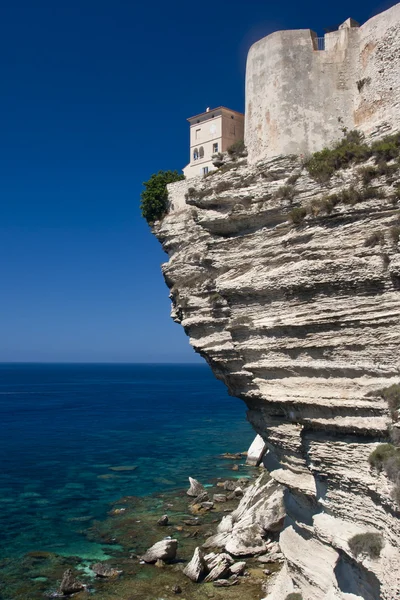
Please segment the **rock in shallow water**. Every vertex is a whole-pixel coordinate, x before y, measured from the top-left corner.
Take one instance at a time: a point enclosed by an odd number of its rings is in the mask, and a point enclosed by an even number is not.
[[[190,488],[187,492],[187,496],[188,495],[196,498],[205,492],[205,490],[202,484],[195,479],[189,477]]]
[[[197,496],[194,499],[191,503],[191,505],[197,504],[201,504],[203,502],[207,502],[209,499],[209,497],[206,491],[205,490],[202,492]]]
[[[168,515],[164,515],[158,520],[157,524],[161,526],[165,526],[168,525],[169,521]]]
[[[60,586],[60,592],[64,595],[70,595],[85,589],[85,585],[75,578],[72,571],[73,570],[69,569],[64,572],[62,580]]]
[[[221,558],[207,576],[204,580],[205,583],[214,581],[219,579],[223,579],[225,577],[229,574],[229,570],[230,564],[225,558]]]
[[[183,571],[186,576],[194,582],[199,582],[203,577],[207,570],[203,552],[198,546],[195,550],[192,558]]]
[[[233,575],[241,575],[244,571],[246,567],[246,562],[242,561],[235,563],[234,564],[230,566],[230,573]]]
[[[150,548],[146,552],[142,557],[142,560],[147,563],[154,563],[158,560],[161,560],[165,562],[169,562],[175,559],[177,551],[178,545],[178,541],[175,539],[166,539],[156,543]]]

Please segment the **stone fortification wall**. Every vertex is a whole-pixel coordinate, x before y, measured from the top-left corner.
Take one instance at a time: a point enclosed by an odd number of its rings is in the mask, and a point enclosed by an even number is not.
[[[350,129],[357,128],[369,135],[376,135],[400,129],[400,3],[390,9],[373,18],[359,28],[344,28],[325,36],[325,51],[316,50],[315,34],[309,30],[300,30],[276,32],[262,39],[252,46],[248,55],[246,77],[246,112],[245,139],[250,163],[282,154],[306,154],[321,149],[341,137],[343,127]]]
[[[193,177],[189,180],[183,180],[172,183],[167,185],[168,197],[168,212],[178,212],[186,209],[187,208],[185,196],[188,192],[188,188],[201,181],[202,177]]]
[[[368,135],[387,133],[400,130],[400,3],[371,19],[360,28],[360,38],[358,60],[358,81],[364,82],[360,91],[356,88],[354,95],[354,110],[353,115],[354,125]]]

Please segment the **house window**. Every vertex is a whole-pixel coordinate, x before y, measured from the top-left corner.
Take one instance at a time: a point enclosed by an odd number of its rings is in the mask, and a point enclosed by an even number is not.
[[[199,153],[197,148],[195,148],[193,152],[193,160],[197,160],[199,157]]]
[[[203,167],[202,170],[203,175],[204,175],[208,174],[209,170],[209,167]]]
[[[201,128],[197,129],[195,131],[195,139],[199,139],[200,137]]]
[[[218,151],[218,143],[213,143],[213,153],[217,153]]]
[[[204,158],[204,148],[202,147],[200,147],[199,152],[199,157],[200,159]]]

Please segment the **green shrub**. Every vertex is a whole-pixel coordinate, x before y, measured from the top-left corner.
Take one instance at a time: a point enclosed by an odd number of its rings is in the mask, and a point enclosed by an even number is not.
[[[336,194],[327,195],[319,199],[315,199],[311,201],[308,208],[308,212],[315,217],[322,213],[331,214],[333,210],[337,203],[338,198]]]
[[[289,219],[292,223],[297,225],[302,223],[307,214],[307,212],[306,208],[302,207],[294,207],[289,213]]]
[[[296,592],[292,593],[291,593],[286,596],[285,600],[303,600],[303,598],[301,594]]]
[[[358,172],[360,175],[365,186],[367,185],[375,178],[383,176],[390,177],[396,172],[398,168],[398,164],[393,164],[389,165],[385,160],[380,160],[376,166],[370,165],[360,168]]]
[[[316,180],[322,182],[328,181],[335,171],[364,161],[372,157],[374,157],[377,164],[392,160],[398,157],[400,153],[400,134],[391,135],[376,141],[370,146],[365,143],[363,135],[356,131],[345,132],[344,138],[338,142],[331,148],[326,148],[321,151],[314,153],[309,159],[305,161],[305,166],[311,176]],[[384,168],[382,166],[373,171],[369,169],[365,174],[367,184],[375,176],[392,173],[396,168],[392,166],[388,166]]]
[[[397,412],[400,407],[400,384],[394,384],[389,387],[385,388],[380,391],[380,394],[386,401],[388,403],[389,409],[392,415],[392,418],[395,417]]]
[[[235,158],[247,156],[247,152],[243,138],[242,140],[238,140],[231,145],[227,149],[228,154],[232,157]]]
[[[378,445],[374,451],[370,454],[369,459],[369,464],[379,470],[383,469],[386,461],[394,456],[400,456],[399,450],[394,445],[387,443]]]
[[[394,134],[396,135],[387,136],[381,140],[376,140],[371,146],[372,153],[377,161],[384,160],[386,161],[394,159],[399,155],[400,147],[400,134]]]
[[[338,142],[331,148],[326,148],[321,151],[315,153],[305,162],[305,166],[312,177],[318,181],[324,182],[330,179],[334,172],[342,168],[348,167],[352,164],[361,162],[368,159],[372,154],[371,150],[365,142],[362,134],[356,131],[351,131],[346,134],[342,140]]]
[[[360,191],[353,186],[348,187],[350,188],[345,189],[338,193],[338,197],[340,202],[344,204],[353,206],[357,203],[362,201],[362,195]]]
[[[182,180],[184,179],[184,175],[180,174],[176,171],[160,171],[157,173],[152,175],[149,180],[143,183],[145,187],[141,194],[141,202],[140,207],[142,216],[146,219],[147,223],[151,224],[155,221],[163,217],[167,211],[168,207],[168,201],[167,184]]]
[[[385,198],[385,194],[383,190],[379,188],[375,187],[367,186],[367,187],[363,188],[360,193],[361,200],[378,199],[380,199]]]
[[[294,195],[294,189],[293,185],[285,185],[279,188],[278,189],[274,194],[274,198],[279,199],[286,199],[290,201],[293,199]]]
[[[355,556],[357,556],[360,554],[366,554],[372,558],[378,558],[383,548],[383,539],[380,534],[369,532],[371,533],[358,534],[352,537],[348,542],[350,549]]]
[[[376,167],[376,171],[378,176],[382,176],[391,177],[397,171],[399,167],[397,163],[389,165],[385,160],[380,160],[382,161],[379,161]]]
[[[375,232],[374,232],[365,239],[364,246],[369,247],[373,247],[379,244],[383,244],[384,242],[384,233],[381,231],[377,231]]]
[[[368,185],[376,176],[377,178],[377,169],[372,165],[368,165],[364,167],[361,167],[358,171],[361,177],[364,184],[364,185]]]

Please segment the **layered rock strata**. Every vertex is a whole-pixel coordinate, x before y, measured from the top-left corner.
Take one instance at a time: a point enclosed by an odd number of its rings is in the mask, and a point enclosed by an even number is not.
[[[399,217],[396,199],[399,172],[389,181],[384,176],[371,182],[377,193],[368,192],[369,199],[355,204],[337,204],[329,215],[320,210],[323,197],[346,188],[363,186],[357,168],[342,170],[323,186],[310,178],[297,157],[279,157],[250,167],[243,163],[185,186],[183,181],[169,193],[183,197],[154,230],[170,259],[162,268],[173,304],[172,317],[183,326],[194,349],[206,359],[216,376],[226,384],[230,393],[246,401],[249,421],[268,446],[265,463],[275,483],[284,487],[285,521],[279,541],[286,563],[266,596],[271,600],[280,600],[294,590],[302,593],[304,600],[337,599],[393,600],[400,597],[399,511],[391,496],[391,485],[382,473],[372,472],[367,459],[377,444],[387,439],[390,420],[387,405],[375,392],[399,380],[400,308],[400,253],[395,233]],[[385,539],[380,559],[353,555],[348,543],[353,534],[377,531]],[[299,225],[290,222],[294,206],[316,206]]]

